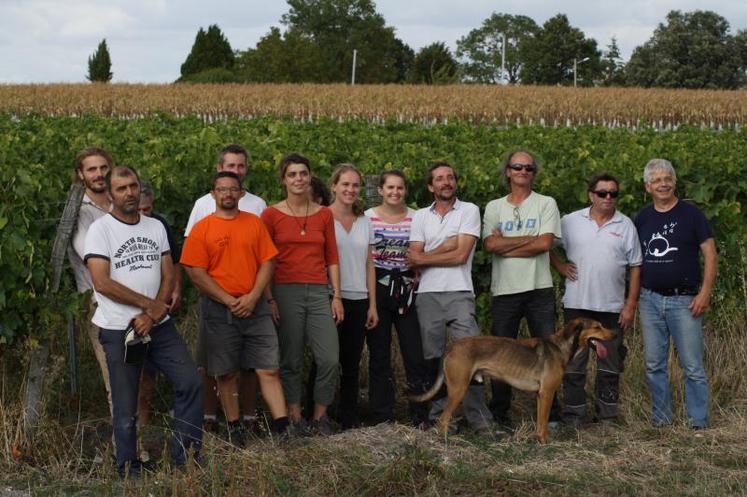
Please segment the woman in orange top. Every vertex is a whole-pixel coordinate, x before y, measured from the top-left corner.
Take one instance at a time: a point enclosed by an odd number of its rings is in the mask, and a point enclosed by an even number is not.
[[[301,409],[301,380],[304,363],[304,344],[309,343],[317,368],[314,390],[314,409],[311,426],[314,431],[322,435],[332,434],[331,422],[327,415],[327,408],[334,399],[339,373],[339,348],[336,324],[342,322],[344,316],[340,280],[340,275],[333,216],[329,209],[311,201],[309,191],[311,172],[308,159],[298,154],[290,154],[282,159],[279,166],[280,179],[286,192],[286,200],[267,208],[261,215],[278,250],[273,285],[273,298],[269,299],[275,316],[279,316],[278,330],[280,346],[280,372],[291,421],[299,427],[304,425]],[[331,300],[328,284],[332,287]]]

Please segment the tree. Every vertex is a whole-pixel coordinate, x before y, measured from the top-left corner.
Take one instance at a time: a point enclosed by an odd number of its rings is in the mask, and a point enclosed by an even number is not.
[[[493,13],[490,17],[484,20],[482,26],[469,32],[466,36],[457,41],[457,49],[456,54],[462,61],[461,67],[464,74],[468,80],[480,83],[498,83],[501,79],[502,35],[505,35],[505,64],[509,83],[514,84],[518,83],[522,66],[522,61],[519,55],[519,46],[525,40],[534,36],[539,30],[539,26],[530,18],[526,16]]]
[[[629,85],[648,87],[734,89],[738,88],[745,83],[745,70],[747,66],[747,50],[744,44],[747,38],[742,32],[735,36],[729,35],[729,23],[722,16],[710,11],[696,11],[685,13],[674,10],[668,13],[665,23],[659,24],[651,39],[634,50],[626,69],[626,80]]]
[[[217,25],[210,25],[206,33],[201,27],[196,36],[195,41],[190,52],[185,61],[181,66],[181,79],[185,79],[187,76],[203,72],[209,69],[220,68],[231,70],[234,64],[234,54],[232,48],[220,29]]]
[[[289,82],[293,83],[306,82],[330,82],[329,76],[322,71],[323,65],[322,54],[318,46],[310,39],[297,31],[287,32],[283,35],[279,28],[273,26],[268,34],[261,38],[254,49],[248,49],[239,53],[236,59],[235,70],[237,79],[241,81],[269,83]]]
[[[415,56],[409,79],[411,82],[419,84],[445,84],[456,83],[458,80],[458,66],[456,61],[448,48],[443,42],[437,42],[421,48]]]
[[[566,15],[560,13],[546,21],[534,37],[525,40],[520,47],[520,54],[524,64],[521,73],[521,83],[551,85],[573,85],[573,77],[574,59],[577,63],[577,74],[578,84],[587,86],[593,84],[600,74],[600,54],[595,40],[585,37],[583,32],[579,29],[571,26]]]
[[[618,45],[615,37],[613,36],[601,62],[602,78],[601,84],[605,86],[623,86],[625,83],[625,65],[622,59]]]
[[[283,16],[282,21],[288,28],[287,36],[293,36],[308,40],[315,44],[319,51],[321,65],[311,81],[348,81],[351,75],[353,50],[357,50],[356,82],[365,83],[387,83],[403,81],[407,72],[405,67],[412,58],[412,50],[395,36],[394,28],[386,26],[384,18],[376,12],[374,3],[370,0],[287,0],[291,10]]]
[[[112,78],[113,74],[111,71],[111,60],[106,41],[104,38],[99,44],[97,50],[88,59],[88,72],[87,79],[92,82],[109,82]]]

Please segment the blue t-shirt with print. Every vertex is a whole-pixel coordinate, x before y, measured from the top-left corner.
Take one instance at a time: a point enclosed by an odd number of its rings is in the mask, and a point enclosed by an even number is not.
[[[651,204],[640,211],[634,222],[638,232],[643,254],[642,275],[642,286],[651,290],[690,287],[698,287],[701,280],[699,253],[701,244],[706,240],[713,237],[712,229],[703,213],[696,206],[680,199],[673,208],[666,212],[657,212]]]

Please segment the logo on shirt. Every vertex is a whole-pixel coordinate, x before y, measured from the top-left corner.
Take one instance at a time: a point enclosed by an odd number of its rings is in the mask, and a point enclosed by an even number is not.
[[[113,269],[122,269],[128,267],[129,271],[152,268],[152,264],[149,265],[150,262],[156,262],[160,260],[160,252],[158,243],[150,238],[144,237],[131,237],[122,244],[113,255],[114,262]]]
[[[504,222],[499,222],[497,226],[497,230],[502,233],[508,232],[519,231],[523,228],[529,230],[534,229],[537,222],[537,218],[530,218],[524,221],[520,220],[512,220]]]
[[[663,257],[668,253],[674,251],[678,251],[678,248],[670,246],[669,240],[663,235],[668,234],[673,234],[677,223],[672,222],[664,225],[664,229],[660,232],[653,233],[650,240],[647,242],[643,242],[646,253],[654,257]]]

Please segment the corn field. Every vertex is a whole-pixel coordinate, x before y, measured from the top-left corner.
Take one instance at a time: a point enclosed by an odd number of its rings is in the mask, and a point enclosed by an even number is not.
[[[747,123],[747,95],[740,91],[711,91],[644,89],[543,87],[527,86],[504,87],[479,85],[431,86],[384,85],[380,86],[318,85],[257,85],[225,84],[219,85],[54,84],[50,85],[0,85],[0,112],[18,116],[37,114],[52,116],[77,116],[91,113],[111,117],[131,119],[158,112],[164,112],[178,116],[200,116],[207,122],[239,118],[248,119],[264,116],[277,116],[312,121],[324,117],[345,121],[358,120],[373,122],[395,121],[405,123],[440,124],[455,120],[503,125],[530,125],[559,126],[598,125],[610,127],[672,129],[687,125],[710,129],[737,128]]]

